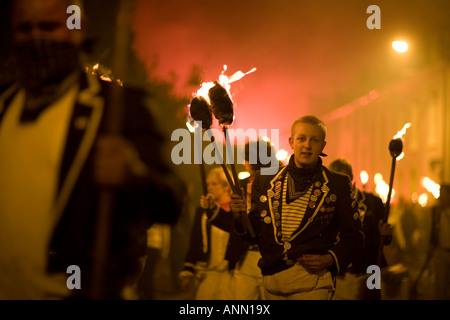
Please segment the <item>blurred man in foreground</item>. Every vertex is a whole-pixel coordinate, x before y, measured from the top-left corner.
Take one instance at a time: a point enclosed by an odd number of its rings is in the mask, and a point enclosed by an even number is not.
[[[68,30],[66,23],[69,16],[66,11],[71,2],[64,0],[15,0],[11,9],[14,37],[14,51],[17,62],[18,80],[0,93],[0,220],[0,299],[54,299],[74,297],[101,299],[121,299],[123,289],[134,282],[140,271],[139,259],[145,253],[146,231],[154,222],[174,223],[180,214],[184,187],[168,165],[170,160],[163,152],[162,146],[164,139],[154,125],[152,117],[143,103],[144,91],[100,80],[96,77],[84,74],[80,61],[81,47],[84,40],[83,29]],[[102,240],[109,244],[105,252],[99,252],[97,221],[100,209],[106,207],[111,221]],[[115,132],[109,131],[113,90],[119,90],[123,115]],[[94,267],[100,262],[104,265],[101,283],[93,275]],[[68,279],[67,269],[71,266],[78,266],[81,277]],[[98,196],[106,191],[111,201],[101,201]],[[102,261],[94,260],[100,256],[106,256]]]

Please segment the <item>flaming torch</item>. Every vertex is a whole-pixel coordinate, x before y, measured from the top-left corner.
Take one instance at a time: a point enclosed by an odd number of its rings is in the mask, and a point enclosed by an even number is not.
[[[211,102],[212,110],[215,116],[223,130],[226,141],[227,153],[229,155],[233,154],[227,131],[227,126],[233,122],[234,114],[233,107],[233,103],[226,89],[216,81],[215,84],[209,91],[209,97]],[[233,176],[234,182],[234,192],[242,196],[239,181],[234,162],[234,159],[232,159],[231,164],[231,168]]]
[[[246,75],[257,70],[254,68],[246,73],[239,71],[229,77],[224,74],[227,69],[227,65],[224,65],[224,69],[219,77],[219,80],[214,82],[214,86],[210,88],[208,94],[211,104],[213,113],[223,130],[226,141],[227,150],[227,154],[232,154],[231,147],[227,130],[228,126],[232,124],[234,117],[233,102],[230,90],[230,84],[240,79]],[[235,188],[235,192],[241,196],[242,196],[238,176],[233,159],[231,162],[231,170],[233,175]]]
[[[238,175],[234,163],[234,158],[231,162],[231,169],[233,176],[233,180],[230,176],[219,150],[215,144],[215,140],[209,129],[212,124],[212,117],[208,116],[212,113],[219,123],[223,130],[226,140],[227,154],[233,154],[231,151],[231,146],[227,132],[227,127],[232,124],[234,117],[233,102],[230,90],[230,84],[240,79],[246,75],[256,71],[256,67],[246,73],[239,71],[229,77],[224,74],[227,69],[226,64],[219,78],[218,81],[202,83],[201,88],[198,90],[191,103],[190,110],[191,117],[196,121],[202,121],[202,127],[209,132],[211,141],[214,145],[215,150],[231,188],[238,195],[242,196]],[[247,229],[252,237],[256,236],[246,213],[243,216]]]
[[[397,159],[403,152],[403,137],[407,130],[411,125],[411,123],[406,123],[401,130],[397,132],[397,133],[389,143],[389,150],[392,157],[391,171],[390,174],[389,189],[385,206],[385,215],[384,213],[383,223],[387,223],[389,216],[391,196],[392,195],[393,183]],[[385,238],[381,237],[379,245],[378,256],[377,261],[377,265],[380,267],[383,253],[383,247],[385,242]]]
[[[191,119],[197,121],[201,121],[202,129],[208,129],[212,126],[213,119],[211,111],[207,101],[201,96],[197,96],[192,99],[190,106],[190,113]],[[203,194],[206,195],[207,193],[206,176],[204,163],[202,157],[202,161],[200,165],[201,179],[202,184],[203,188]],[[196,129],[194,124],[193,131]],[[201,139],[201,140],[203,144],[203,139]]]
[[[212,126],[213,118],[210,105],[207,100],[203,95],[205,90],[209,86],[202,85],[202,86],[192,100],[189,108],[190,116],[194,121],[201,124],[203,130],[207,130],[210,135],[210,139],[214,146],[215,150],[223,169],[227,179],[234,192],[235,192],[234,184],[222,158],[214,137],[208,129]],[[205,196],[207,193],[205,171],[203,158],[202,156],[201,168],[202,182]]]
[[[114,199],[114,191],[107,187],[101,187],[99,195],[97,214],[95,225],[95,233],[94,246],[95,254],[93,260],[91,283],[89,294],[91,300],[99,300],[105,298],[105,284],[106,265],[111,239],[112,218]],[[115,53],[113,63],[114,68],[118,74],[122,74],[125,70],[127,58],[127,52],[126,48],[130,40],[130,32],[129,30],[132,7],[131,2],[126,0],[120,0],[117,13]],[[110,108],[111,112],[106,119],[106,126],[108,134],[114,135],[119,133],[122,123],[125,101],[123,95],[123,91],[118,88],[124,84],[119,79],[117,82],[118,86],[113,86],[110,95],[111,103]],[[97,63],[92,70],[99,75],[98,70],[99,66]],[[101,78],[104,80],[113,80],[110,78]]]

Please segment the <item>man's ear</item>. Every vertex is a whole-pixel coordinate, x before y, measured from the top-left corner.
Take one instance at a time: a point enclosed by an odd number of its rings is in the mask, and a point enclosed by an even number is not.
[[[324,140],[323,143],[322,150],[321,150],[322,152],[325,147],[327,143],[328,142]]]

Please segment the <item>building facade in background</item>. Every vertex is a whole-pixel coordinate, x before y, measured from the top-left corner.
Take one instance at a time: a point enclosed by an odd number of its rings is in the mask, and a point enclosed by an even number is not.
[[[391,199],[394,204],[401,198],[417,203],[419,195],[425,194],[429,201],[434,201],[433,195],[423,186],[423,179],[427,178],[439,184],[450,182],[450,65],[445,62],[404,78],[381,89],[375,89],[345,105],[321,117],[328,127],[327,150],[328,158],[325,163],[339,157],[347,158],[353,165],[356,178],[362,170],[368,171],[369,179],[365,186],[359,181],[359,186],[371,192],[376,192],[375,174],[381,174],[385,183],[389,184],[392,160],[388,147],[391,140],[407,123],[411,124],[403,137],[404,158],[398,160],[396,164],[393,188],[395,192]],[[425,199],[422,195],[421,202]]]

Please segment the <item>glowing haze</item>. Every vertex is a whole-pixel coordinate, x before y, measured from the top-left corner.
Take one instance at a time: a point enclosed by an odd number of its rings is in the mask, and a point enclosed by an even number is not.
[[[427,19],[435,21],[447,21],[444,12],[436,8],[446,3],[438,0],[432,2],[419,0],[408,2],[407,9],[401,4],[386,0],[376,1],[381,9],[381,30],[369,30],[366,26],[367,15],[366,10],[371,2],[358,0],[338,1],[325,0],[311,1],[274,0],[217,1],[195,0],[187,1],[165,0],[136,0],[133,20],[134,48],[152,77],[157,77],[173,81],[177,94],[188,97],[197,90],[202,82],[217,79],[224,65],[228,66],[228,74],[241,70],[259,69],[256,73],[233,84],[231,91],[235,105],[235,120],[231,126],[244,129],[276,128],[280,130],[280,147],[290,151],[288,139],[292,122],[301,116],[310,113],[321,116],[386,82],[396,63],[392,54],[391,39],[397,31],[406,29],[410,32],[422,28]],[[197,70],[197,79],[192,81],[193,70]],[[441,14],[441,19],[436,18],[436,14]]]

